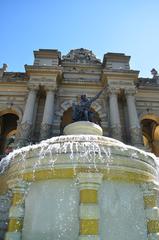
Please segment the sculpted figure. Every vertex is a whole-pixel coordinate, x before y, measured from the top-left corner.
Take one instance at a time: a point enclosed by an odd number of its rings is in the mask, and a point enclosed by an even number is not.
[[[86,95],[81,95],[80,98],[80,103],[78,104],[73,104],[72,107],[73,111],[73,115],[72,118],[74,122],[79,121],[88,121],[93,122],[93,120],[94,114],[92,110],[91,112],[91,105],[95,100],[99,98],[99,97],[105,89],[107,87],[105,86],[95,97],[88,99]]]
[[[154,67],[151,71],[151,73],[153,77],[154,78],[158,77],[158,73]]]

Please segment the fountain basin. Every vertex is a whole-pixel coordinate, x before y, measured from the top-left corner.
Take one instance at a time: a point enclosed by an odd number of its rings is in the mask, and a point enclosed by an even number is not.
[[[158,176],[155,156],[133,147],[124,144],[117,140],[101,136],[101,132],[100,127],[95,124],[82,122],[78,122],[67,126],[65,130],[66,136],[54,137],[50,139],[43,141],[39,144],[25,147],[10,154],[10,162],[1,176],[4,183],[1,189],[7,191],[7,187],[14,192],[22,186],[24,194],[25,208],[22,215],[20,217],[21,206],[16,209],[11,207],[9,216],[12,219],[18,216],[23,226],[19,231],[11,220],[6,236],[6,240],[16,239],[18,230],[23,240],[43,240],[60,239],[58,240],[91,239],[98,239],[123,240],[127,234],[130,240],[138,239],[142,240],[146,240],[148,235],[153,228],[151,219],[147,218],[146,206],[150,206],[148,199],[153,196],[156,196],[154,192],[158,185]],[[145,198],[145,192],[149,196]],[[151,218],[155,213],[151,213]]]
[[[102,172],[105,179],[109,178],[118,179],[120,174],[121,181],[127,176],[128,180],[137,182],[140,181],[148,181],[157,179],[157,174],[155,158],[152,154],[148,154],[141,150],[136,149],[130,146],[125,145],[116,140],[109,138],[100,136],[88,135],[90,136],[78,135],[70,135],[68,136],[61,136],[44,141],[37,145],[22,148],[20,152],[15,152],[7,170],[7,176],[9,179],[20,178],[28,181],[41,180],[46,178],[49,179],[58,175],[61,175],[61,170],[63,172],[62,176],[68,176],[72,178],[79,172],[83,171],[90,172]]]

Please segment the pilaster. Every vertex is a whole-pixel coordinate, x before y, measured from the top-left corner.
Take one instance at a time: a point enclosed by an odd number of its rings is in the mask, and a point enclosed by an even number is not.
[[[28,186],[28,184],[24,181],[20,183],[15,183],[9,182],[9,187],[11,188],[12,194],[12,203],[9,212],[9,217],[8,230],[5,236],[5,240],[20,240],[21,238],[23,225],[24,215],[24,210],[25,204],[24,206],[25,198],[25,193]]]
[[[144,183],[146,184],[142,184],[143,196],[145,212],[146,217],[147,227],[148,240],[159,240],[159,217],[158,198],[158,189],[159,191],[158,185],[157,185],[153,183]]]
[[[80,202],[79,211],[80,217],[79,215],[80,221],[80,232],[79,239],[82,240],[99,240],[99,221],[100,217],[98,199],[98,191],[102,182],[102,177],[103,177],[101,173],[79,173],[77,177],[79,183],[80,197]]]
[[[8,218],[9,212],[11,201],[11,192],[9,191],[3,195],[0,196],[0,239],[4,239],[5,234],[7,230],[8,224]]]

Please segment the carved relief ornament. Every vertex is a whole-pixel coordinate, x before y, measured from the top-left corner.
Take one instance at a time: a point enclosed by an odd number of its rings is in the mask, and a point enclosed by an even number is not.
[[[28,89],[31,91],[38,91],[39,89],[39,85],[33,84],[28,84]]]
[[[125,89],[125,95],[134,96],[137,92],[136,88],[129,88]]]
[[[117,95],[119,92],[120,91],[119,88],[111,87],[109,87],[107,91],[108,95]]]
[[[57,90],[57,86],[55,84],[53,85],[44,85],[44,87],[45,91],[52,91],[52,92]]]

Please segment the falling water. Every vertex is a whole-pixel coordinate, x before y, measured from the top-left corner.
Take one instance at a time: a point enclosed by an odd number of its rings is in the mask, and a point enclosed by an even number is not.
[[[98,159],[105,164],[109,164],[111,161],[111,149],[109,146],[110,143],[112,146],[112,143],[107,142],[107,147],[103,137],[87,136],[78,136],[72,135],[74,136],[66,136],[54,137],[50,139],[43,141],[40,143],[35,145],[31,145],[15,150],[1,160],[0,165],[0,170],[1,174],[9,167],[10,163],[16,159],[22,164],[22,169],[25,170],[25,164],[28,157],[28,153],[35,151],[36,153],[36,161],[33,166],[33,172],[35,172],[43,162],[43,161],[47,156],[49,162],[46,164],[50,165],[50,168],[53,169],[55,165],[59,155],[66,154],[66,152],[69,156],[68,159],[72,163],[75,170],[77,163],[87,162],[93,167],[96,168],[96,162]],[[117,141],[114,140],[114,146],[117,146]]]
[[[1,160],[0,165],[0,173],[2,174],[9,166],[13,159],[14,162],[16,157],[17,161],[21,164],[23,170],[25,170],[26,162],[28,158],[30,153],[35,152],[36,161],[33,166],[33,172],[35,172],[43,163],[46,156],[48,160],[47,165],[50,165],[50,169],[54,168],[56,163],[59,156],[63,154],[68,154],[68,161],[72,163],[75,170],[77,164],[82,163],[84,159],[84,163],[89,163],[89,166],[96,169],[96,163],[100,162],[108,166],[112,161],[112,151],[114,150],[120,154],[122,152],[129,155],[132,159],[137,158],[140,154],[145,155],[145,158],[151,156],[153,157],[153,154],[147,153],[134,147],[126,145],[116,140],[109,138],[99,136],[87,135],[70,135],[66,136],[54,137],[50,139],[41,142],[35,145],[31,145],[15,150]]]
[[[127,146],[119,141],[101,136],[89,135],[71,135],[67,136],[61,136],[52,138],[35,145],[32,145],[15,150],[0,161],[0,171],[2,175],[6,171],[15,164],[22,174],[27,169],[29,161],[31,163],[29,171],[32,171],[33,178],[32,181],[34,182],[35,173],[40,169],[45,169],[45,167],[53,171],[56,167],[64,165],[72,167],[76,176],[76,170],[79,166],[83,166],[95,172],[99,170],[99,166],[108,170],[114,163],[114,159],[126,158],[133,162],[133,160],[142,161],[157,169],[157,161],[154,161],[154,155],[131,146]],[[25,196],[26,200],[26,206],[27,212],[24,223],[24,231],[23,229],[24,240],[30,240],[28,233],[33,226],[32,237],[34,239],[41,239],[52,240],[52,224],[56,233],[54,237],[59,240],[68,239],[73,239],[73,234],[77,234],[77,238],[79,233],[78,224],[78,216],[79,218],[78,206],[79,192],[77,191],[78,187],[78,183],[74,180],[55,180],[31,183]],[[141,209],[142,199],[142,195],[137,185],[131,186],[131,192],[129,185],[115,184],[110,181],[103,183],[103,189],[101,193],[100,203],[102,207],[101,218],[103,219],[104,229],[111,229],[114,223],[114,219],[117,219],[115,223],[118,229],[120,229],[123,235],[125,230],[121,229],[121,221],[117,218],[117,214],[122,215],[121,208],[124,212],[126,220],[122,220],[123,227],[130,222],[130,224],[134,226],[134,234],[141,237],[141,239],[145,239],[145,231],[141,221],[144,216],[144,210],[140,209],[139,215],[137,210],[136,212],[137,220],[133,220],[134,212],[133,208],[140,207]],[[110,235],[109,239],[115,239],[115,230],[113,233],[102,229],[103,236]],[[35,235],[36,229],[41,231],[41,236]],[[45,219],[42,222],[37,219],[43,218]],[[105,221],[105,215],[109,216]],[[131,200],[134,195],[136,199]],[[77,228],[74,229],[74,223]]]

